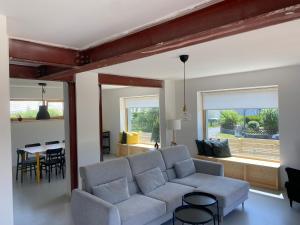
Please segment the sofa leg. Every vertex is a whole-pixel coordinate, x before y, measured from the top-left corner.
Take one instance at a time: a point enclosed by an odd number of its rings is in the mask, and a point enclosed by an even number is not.
[[[290,206],[292,209],[293,205],[292,207],[293,204],[293,200],[291,199],[290,199]]]
[[[244,201],[242,204],[242,209],[244,209]]]

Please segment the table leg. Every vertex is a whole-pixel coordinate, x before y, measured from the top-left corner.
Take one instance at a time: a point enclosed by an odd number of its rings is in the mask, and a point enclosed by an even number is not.
[[[39,184],[40,182],[40,155],[37,151],[37,153],[35,153],[36,159],[36,164],[37,162],[36,169],[36,174],[37,172],[36,179],[36,183]]]

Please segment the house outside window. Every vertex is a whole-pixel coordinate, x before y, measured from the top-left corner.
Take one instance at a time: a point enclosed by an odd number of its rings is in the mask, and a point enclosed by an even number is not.
[[[278,91],[276,87],[272,87],[268,88],[261,88],[213,92],[203,93],[202,98],[203,98],[204,128],[204,137],[207,139],[228,139],[232,155],[235,156],[249,158],[274,161],[280,161],[280,145],[279,124],[278,95]]]

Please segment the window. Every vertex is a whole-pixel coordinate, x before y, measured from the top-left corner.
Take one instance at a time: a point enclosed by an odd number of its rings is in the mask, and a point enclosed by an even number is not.
[[[43,101],[35,100],[11,100],[10,103],[10,116],[11,120],[15,120],[19,119],[24,120],[35,120],[37,114],[39,109],[39,105],[41,105]],[[62,118],[63,118],[63,102],[61,101],[49,101],[45,103],[48,104],[48,110],[51,118],[55,119]]]
[[[278,93],[277,88],[260,88],[258,89],[250,89],[244,90],[203,93],[203,101],[205,124],[205,135],[207,139],[228,139],[232,155],[242,157],[259,159],[276,161],[280,161],[280,152],[279,129],[278,122],[279,118],[278,101]]]
[[[129,132],[139,132],[139,143],[144,144],[152,144],[160,141],[159,113],[159,100],[158,96],[143,96],[139,97],[121,98],[121,131],[125,130]]]

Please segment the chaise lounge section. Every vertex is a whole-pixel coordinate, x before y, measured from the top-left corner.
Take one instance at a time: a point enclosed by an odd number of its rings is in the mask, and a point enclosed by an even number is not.
[[[170,147],[157,151],[130,156],[126,158],[116,159],[80,168],[80,173],[82,178],[83,190],[77,189],[73,191],[71,201],[71,209],[75,225],[159,225],[171,219],[173,211],[182,204],[182,196],[187,193],[197,190],[207,192],[215,195],[220,203],[220,216],[225,216],[248,198],[249,184],[246,182],[223,177],[223,166],[218,163],[210,162],[196,159],[192,159],[188,150],[185,146],[181,146]],[[98,187],[101,187],[102,194],[111,191],[115,191],[115,196],[103,195],[102,198],[95,196]],[[117,197],[124,192],[123,187],[124,186],[128,187],[128,195]],[[191,165],[195,167],[195,171],[189,175],[184,174],[192,168]],[[126,182],[122,187],[112,185],[121,181]],[[182,174],[179,174],[178,165],[181,165],[181,169],[184,177],[180,178]]]

